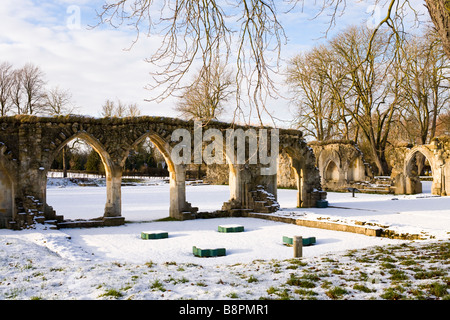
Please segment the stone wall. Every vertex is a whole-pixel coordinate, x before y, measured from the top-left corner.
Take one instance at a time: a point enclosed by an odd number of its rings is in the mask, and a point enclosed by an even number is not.
[[[180,145],[180,140],[174,139],[174,132],[178,129],[184,129],[190,137],[195,135],[195,122],[161,117],[109,118],[96,118],[76,116],[41,117],[23,116],[0,117],[0,182],[3,192],[0,198],[0,227],[23,228],[44,220],[64,220],[47,203],[46,194],[47,174],[55,157],[64,146],[75,138],[82,139],[99,154],[105,168],[107,194],[104,215],[97,220],[106,225],[124,224],[124,218],[121,214],[121,188],[122,172],[128,152],[148,137],[165,158],[170,174],[170,216],[177,219],[191,219],[196,217],[197,209],[186,201],[185,186],[187,164],[177,162],[172,159],[172,151]],[[262,174],[263,164],[228,165],[228,182],[230,189],[230,201],[224,204],[224,208],[253,210],[260,206],[260,200],[265,202],[264,208],[275,205],[277,191],[276,175]],[[300,131],[279,129],[279,149],[285,152],[296,175],[297,187],[297,201],[299,207],[311,207],[316,205],[316,200],[322,199],[327,195],[321,191],[319,174],[315,166],[315,159],[311,149],[306,144]],[[234,125],[220,122],[211,122],[204,126],[203,131],[211,128],[224,136],[228,129],[259,130],[260,128]],[[184,144],[194,159],[195,145]],[[262,199],[260,189],[274,196]],[[225,182],[227,174],[224,169],[221,180]]]
[[[373,174],[369,165],[365,160],[363,154],[354,142],[350,141],[329,141],[327,142],[313,142],[309,143],[315,155],[317,160],[316,164],[319,170],[322,181],[322,186],[324,190],[337,191],[346,191],[347,187],[352,187],[373,178]]]

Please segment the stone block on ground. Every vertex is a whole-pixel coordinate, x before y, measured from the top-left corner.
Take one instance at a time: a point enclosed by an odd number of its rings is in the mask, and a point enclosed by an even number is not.
[[[307,246],[312,245],[316,243],[316,238],[314,237],[309,237],[307,238],[302,238],[302,240],[303,246]],[[282,240],[285,245],[293,245],[293,237],[283,236]]]
[[[208,257],[225,256],[226,254],[226,249],[224,248],[204,249],[193,246],[193,253],[195,256],[202,257]]]
[[[228,224],[230,225],[219,225],[218,227],[218,231],[224,233],[231,233],[240,232],[244,232],[244,226],[240,225]]]
[[[168,232],[159,230],[155,230],[153,231],[142,231],[141,234],[141,238],[146,240],[161,239],[168,238]]]

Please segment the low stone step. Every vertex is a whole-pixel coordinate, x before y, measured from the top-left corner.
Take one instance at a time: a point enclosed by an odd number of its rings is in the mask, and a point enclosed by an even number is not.
[[[104,226],[104,222],[101,220],[72,220],[74,221],[66,220],[68,221],[58,222],[57,221],[56,225],[58,229],[63,228],[83,228],[100,227]]]

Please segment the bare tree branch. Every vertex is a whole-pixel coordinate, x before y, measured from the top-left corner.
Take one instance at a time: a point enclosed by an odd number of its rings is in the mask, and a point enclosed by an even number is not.
[[[160,2],[152,0],[123,0],[106,3],[99,15],[101,23],[108,23],[115,27],[127,24],[136,30],[136,42],[142,35],[143,30],[146,36],[157,36],[161,43],[149,55],[147,61],[158,68],[151,74],[153,81],[147,86],[155,95],[148,100],[161,101],[180,92],[190,85],[185,78],[195,65],[201,64],[200,69],[209,70],[215,58],[219,57],[224,64],[234,61],[236,72],[236,98],[237,104],[235,115],[243,113],[242,103],[256,110],[258,118],[262,121],[262,115],[267,112],[265,101],[269,95],[275,95],[276,89],[270,76],[279,66],[280,51],[285,37],[284,31],[278,20],[275,2],[271,0],[220,1],[216,0],[188,1],[165,0]],[[199,82],[199,77],[192,82]]]

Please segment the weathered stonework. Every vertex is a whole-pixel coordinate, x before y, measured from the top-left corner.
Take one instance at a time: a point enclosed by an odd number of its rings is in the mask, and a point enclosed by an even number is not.
[[[124,218],[121,214],[121,189],[122,171],[129,152],[144,139],[149,138],[164,156],[170,173],[170,216],[177,219],[196,219],[197,209],[187,202],[185,192],[186,164],[177,164],[171,157],[172,150],[180,141],[172,141],[172,134],[176,129],[183,128],[194,134],[194,122],[176,119],[157,117],[113,118],[100,119],[80,116],[38,117],[30,116],[0,117],[0,227],[19,229],[30,226],[37,222],[52,220],[62,221],[63,217],[58,215],[47,203],[46,194],[47,174],[55,157],[67,143],[76,138],[80,138],[90,145],[100,156],[105,168],[107,197],[104,214],[95,221],[102,225],[124,224]],[[277,192],[276,175],[261,175],[261,165],[228,163],[229,173],[230,201],[224,204],[226,211],[239,209],[256,210],[255,201],[265,201],[266,205],[274,207]],[[317,200],[325,198],[326,194],[321,190],[319,173],[315,167],[314,155],[303,139],[301,131],[280,129],[279,148],[285,151],[296,174],[298,207],[314,207]],[[212,122],[202,129],[214,128],[222,132],[231,127],[228,123]],[[262,200],[254,193],[261,189],[274,196]]]
[[[416,157],[418,154],[422,154],[428,162],[431,168],[433,181],[431,191],[432,194],[444,196],[450,194],[450,137],[440,137],[433,139],[432,144],[414,146],[408,145],[394,147],[390,154],[392,170],[391,173],[391,180],[393,193],[398,194],[414,194],[422,192],[422,186],[417,168]]]
[[[363,182],[370,180],[373,176],[370,167],[365,161],[363,154],[358,148],[354,142],[350,141],[330,141],[328,142],[313,142],[309,143],[316,157],[316,164],[319,170],[322,180],[322,187],[324,190],[343,191],[350,187],[356,186]]]

